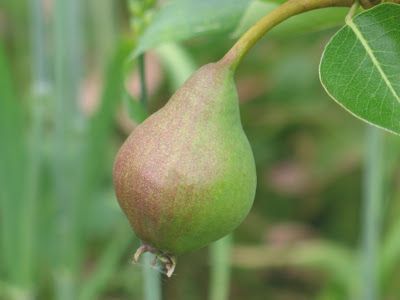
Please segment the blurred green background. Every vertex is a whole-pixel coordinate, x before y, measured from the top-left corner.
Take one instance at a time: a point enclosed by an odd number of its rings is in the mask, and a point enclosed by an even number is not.
[[[131,265],[130,258],[139,244],[117,204],[112,187],[112,167],[114,155],[131,130],[145,117],[144,109],[138,102],[140,86],[136,60],[131,56],[146,27],[157,21],[158,2],[149,1],[75,0],[2,0],[0,9],[0,299],[143,299],[143,264]],[[290,26],[261,41],[244,61],[237,74],[237,80],[243,125],[252,146],[257,164],[258,184],[254,207],[245,221],[234,233],[234,243],[230,253],[231,271],[229,299],[318,300],[359,299],[362,282],[361,254],[363,229],[362,195],[365,135],[365,125],[348,114],[326,95],[318,80],[318,63],[324,46],[335,31],[334,21],[316,29],[291,32]],[[239,30],[243,14],[233,16],[230,25],[222,30],[211,30],[177,43],[172,37],[170,42],[146,53],[146,81],[149,97],[148,109],[152,113],[162,106],[173,92],[196,67],[220,59],[233,43],[232,33]],[[378,280],[382,299],[400,299],[400,229],[399,140],[387,134],[384,139],[384,195],[381,203]],[[173,279],[162,278],[163,299],[186,300],[207,299],[210,288],[210,266],[208,249],[181,256]]]

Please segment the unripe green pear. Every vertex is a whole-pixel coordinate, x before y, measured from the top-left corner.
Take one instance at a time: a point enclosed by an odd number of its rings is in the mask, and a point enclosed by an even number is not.
[[[237,92],[234,81],[234,72],[229,63],[223,60],[216,63],[207,64],[194,73],[171,98],[166,105],[147,119],[133,131],[121,148],[116,158],[113,177],[117,198],[135,232],[144,244],[138,251],[136,258],[144,251],[151,251],[164,258],[169,276],[175,264],[174,256],[203,247],[233,231],[244,219],[252,206],[256,187],[256,175],[254,159],[250,146],[241,124]]]

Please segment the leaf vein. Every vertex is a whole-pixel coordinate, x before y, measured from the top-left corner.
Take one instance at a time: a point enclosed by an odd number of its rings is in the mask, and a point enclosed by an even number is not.
[[[367,54],[370,58],[374,66],[375,66],[385,82],[390,91],[398,102],[400,102],[400,98],[386,74],[382,68],[378,60],[370,46],[365,38],[361,32],[353,21],[354,20],[349,20],[347,23],[350,28],[352,29],[356,36],[359,40],[364,48]]]

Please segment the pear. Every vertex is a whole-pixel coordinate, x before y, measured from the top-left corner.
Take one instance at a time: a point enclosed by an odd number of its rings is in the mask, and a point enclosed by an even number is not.
[[[244,219],[248,213],[254,200],[256,185],[256,171],[252,151],[241,124],[238,100],[234,79],[234,69],[229,61],[224,59],[216,63],[207,64],[194,73],[171,98],[166,105],[148,118],[133,131],[118,152],[114,166],[113,176],[117,199],[135,232],[143,244],[134,255],[136,261],[143,252],[149,251],[155,253],[167,270],[167,275],[171,275],[175,266],[175,256],[190,251],[201,248],[233,231]]]

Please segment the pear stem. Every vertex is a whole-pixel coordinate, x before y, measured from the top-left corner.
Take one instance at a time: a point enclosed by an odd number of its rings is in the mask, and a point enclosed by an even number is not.
[[[291,17],[299,14],[305,12],[317,9],[329,7],[351,7],[355,0],[289,0],[278,7],[255,24],[244,34],[241,37],[227,53],[223,58],[222,61],[229,63],[234,71],[235,70],[249,50],[270,30],[280,23]]]
[[[359,1],[355,1],[353,5],[351,7],[348,13],[345,18],[346,25],[354,16],[354,15],[359,7],[360,3]]]

